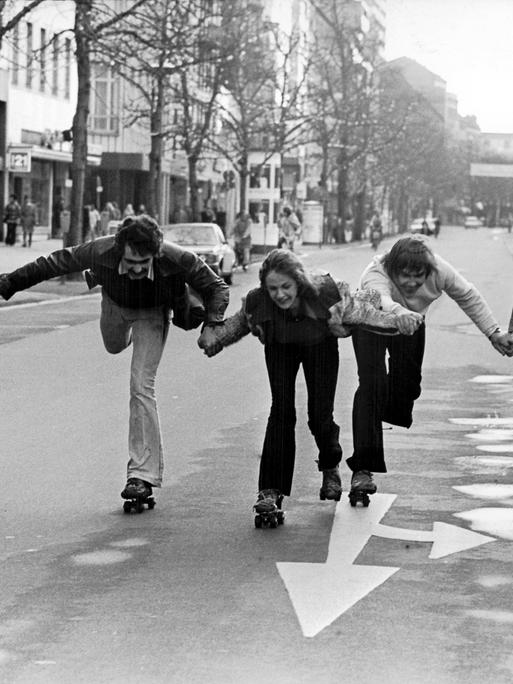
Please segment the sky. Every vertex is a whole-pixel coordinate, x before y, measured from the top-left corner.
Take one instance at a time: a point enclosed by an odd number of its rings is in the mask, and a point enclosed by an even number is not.
[[[443,78],[447,83],[447,90],[458,97],[458,110],[461,115],[475,115],[482,132],[513,133],[513,0],[386,0],[386,10],[387,14],[385,55],[388,60],[403,56],[412,58]]]

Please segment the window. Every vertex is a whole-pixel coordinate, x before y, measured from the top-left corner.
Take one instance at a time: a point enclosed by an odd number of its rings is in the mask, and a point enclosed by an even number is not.
[[[46,30],[42,28],[40,31],[40,66],[39,89],[42,92],[44,92],[46,87],[46,53],[47,49],[46,44]]]
[[[115,78],[111,69],[101,64],[92,64],[91,112],[91,128],[98,133],[107,133],[114,134],[118,132],[119,107],[118,88],[118,82]]]
[[[250,166],[250,188],[263,188],[268,189],[270,186],[270,165],[267,164],[263,165],[254,165],[254,164]]]
[[[33,27],[32,23],[28,22],[26,24],[26,87],[31,89],[33,78],[33,64],[34,60],[33,47]]]
[[[71,62],[71,41],[69,38],[65,40],[65,56],[64,87],[64,96],[66,99],[70,99],[70,84]]]
[[[52,95],[58,95],[58,88],[59,82],[58,78],[59,66],[59,40],[58,36],[54,35],[52,42]]]
[[[19,36],[19,24],[15,24],[13,31],[13,53],[12,76],[12,83],[17,86],[19,79],[19,61],[20,57]]]

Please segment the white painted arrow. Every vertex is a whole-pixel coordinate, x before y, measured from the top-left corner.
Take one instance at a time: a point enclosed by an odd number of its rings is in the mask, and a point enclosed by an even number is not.
[[[384,494],[374,494],[369,508],[352,507],[344,503],[337,504],[329,545],[326,563],[308,563],[278,562],[277,568],[284,582],[299,620],[304,636],[312,638],[369,593],[379,586],[401,568],[353,564],[372,535],[388,538],[433,542],[430,558],[437,558],[495,540],[494,539],[459,527],[435,522],[432,531],[424,531],[394,528],[378,523],[395,500],[396,495]]]
[[[435,522],[431,531],[425,531],[402,528],[395,528],[380,524],[376,525],[373,531],[373,535],[391,539],[398,539],[408,541],[432,542],[432,547],[428,558],[436,559],[471,548],[494,541],[495,538],[485,536],[457,526],[439,522]]]

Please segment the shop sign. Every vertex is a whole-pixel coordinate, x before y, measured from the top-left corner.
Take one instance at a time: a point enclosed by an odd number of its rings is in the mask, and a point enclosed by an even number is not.
[[[9,147],[7,154],[7,168],[9,172],[18,173],[31,173],[31,148],[23,147]]]

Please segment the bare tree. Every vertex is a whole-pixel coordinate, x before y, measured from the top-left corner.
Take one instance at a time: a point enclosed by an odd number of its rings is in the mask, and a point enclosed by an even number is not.
[[[297,35],[286,36],[277,25],[265,20],[258,6],[249,6],[242,17],[238,17],[224,30],[232,47],[232,53],[224,63],[224,96],[219,101],[219,113],[222,124],[222,136],[211,137],[211,145],[220,154],[229,160],[240,176],[240,206],[245,207],[250,152],[255,149],[262,153],[261,162],[254,168],[257,174],[275,153],[285,154],[296,148],[306,137],[306,128],[308,121],[303,105],[308,64],[308,59],[302,60],[303,68],[299,74],[293,70],[293,61],[299,57],[299,41]]]
[[[313,28],[312,53],[314,57],[309,97],[319,114],[314,128],[319,134],[317,141],[322,151],[324,171],[320,182],[327,183],[326,172],[330,158],[335,155],[337,187],[337,206],[338,222],[336,236],[337,242],[345,242],[345,224],[350,209],[351,195],[350,189],[351,173],[365,167],[357,164],[369,151],[373,136],[373,118],[375,114],[375,83],[374,74],[377,63],[379,43],[373,35],[364,35],[354,14],[355,4],[350,0],[312,0],[313,16]],[[359,239],[363,228],[361,220],[355,224],[353,239]]]
[[[162,161],[169,145],[184,149],[188,158],[189,182],[193,194],[196,188],[196,165],[202,154],[203,146],[212,122],[215,101],[218,91],[218,77],[209,71],[219,60],[216,44],[220,39],[216,32],[221,16],[216,4],[209,4],[199,0],[146,0],[143,7],[127,16],[121,27],[116,27],[117,40],[114,45],[107,34],[101,45],[102,58],[115,69],[130,87],[132,98],[130,102],[125,102],[125,125],[139,125],[142,131],[146,131],[150,139],[150,158],[148,210],[157,216],[161,208]]]
[[[21,21],[21,20],[45,0],[33,0],[26,2],[24,6],[16,12],[16,3],[11,0],[0,0],[0,45],[4,36],[10,33]],[[4,23],[4,18],[7,13],[9,15],[9,19]]]
[[[91,89],[91,56],[103,34],[110,30],[138,8],[146,0],[133,0],[123,12],[115,12],[110,4],[96,0],[75,0],[75,21],[73,31],[75,42],[75,49],[78,83],[77,103],[72,126],[72,136],[73,142],[71,172],[72,180],[70,229],[67,238],[67,244],[72,245],[82,242],[82,223],[84,191],[87,163],[87,126]]]

